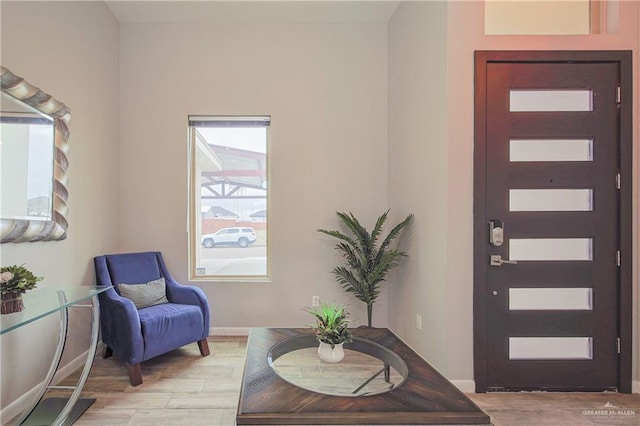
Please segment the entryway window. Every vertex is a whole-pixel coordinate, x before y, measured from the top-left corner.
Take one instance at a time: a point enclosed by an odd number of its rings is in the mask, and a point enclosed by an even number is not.
[[[264,280],[269,277],[268,262],[268,132],[270,124],[270,116],[189,116],[189,150],[190,154],[189,175],[189,244],[190,280]]]
[[[520,0],[516,1],[494,0],[485,0],[484,4],[485,20],[485,35],[570,35],[609,34],[618,32],[619,18],[619,0],[586,0],[552,1]]]

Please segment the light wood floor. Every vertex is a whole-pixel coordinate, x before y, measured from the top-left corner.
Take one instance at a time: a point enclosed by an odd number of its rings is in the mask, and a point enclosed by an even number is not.
[[[234,425],[246,346],[246,338],[237,337],[209,338],[211,356],[202,358],[195,343],[147,362],[142,365],[144,383],[136,388],[129,386],[126,368],[120,360],[114,357],[107,359],[97,357],[82,396],[96,398],[95,402],[75,425]],[[470,398],[490,416],[494,426],[549,426],[640,425],[640,394],[629,395],[612,393],[491,393],[487,394],[469,394]]]

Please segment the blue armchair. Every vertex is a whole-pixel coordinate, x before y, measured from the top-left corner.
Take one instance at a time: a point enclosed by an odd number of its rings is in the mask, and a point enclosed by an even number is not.
[[[131,386],[136,386],[142,383],[142,373],[140,363],[193,342],[197,342],[202,356],[210,355],[207,340],[209,329],[210,314],[208,302],[204,293],[200,288],[179,284],[171,277],[159,251],[98,256],[94,258],[97,285],[113,285],[113,288],[100,294],[100,322],[103,341],[106,345],[104,357],[109,357],[114,353],[127,362]],[[164,277],[167,303],[162,303],[138,309],[131,299],[121,296],[120,284],[145,284]]]

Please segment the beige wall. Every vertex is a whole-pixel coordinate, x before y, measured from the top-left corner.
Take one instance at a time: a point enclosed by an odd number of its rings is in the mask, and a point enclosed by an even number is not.
[[[389,32],[389,203],[396,218],[411,211],[416,215],[408,247],[409,259],[390,280],[389,297],[390,327],[442,372],[447,370],[447,327],[445,323],[447,296],[447,199],[452,195],[447,193],[447,110],[446,85],[442,83],[447,81],[446,4],[441,2],[402,2],[388,24]],[[422,330],[416,330],[416,315],[422,316]]]
[[[44,287],[88,285],[94,282],[92,256],[117,249],[118,209],[118,115],[118,23],[106,6],[97,2],[4,2],[0,3],[1,23],[1,64],[68,105],[72,114],[70,143],[68,238],[58,242],[42,242],[0,245],[1,265],[24,264],[37,275],[46,277],[38,286]],[[57,319],[44,320],[3,336],[0,340],[2,372],[2,408],[41,381],[47,370],[57,337]],[[64,360],[74,359],[83,350],[89,332],[83,317],[72,315],[71,322],[74,331]]]
[[[310,305],[313,294],[325,301],[349,302],[355,326],[367,321],[364,307],[336,284],[329,270],[340,261],[333,249],[334,242],[314,230],[338,226],[335,210],[352,211],[370,227],[387,206],[387,33],[385,24],[171,24],[122,24],[120,35],[120,96],[121,144],[119,176],[120,182],[120,247],[122,251],[161,250],[173,275],[180,281],[187,283],[186,184],[186,132],[188,115],[271,115],[270,148],[270,229],[272,282],[266,283],[224,282],[197,283],[207,294],[212,310],[212,327],[303,326],[310,320],[302,308]],[[375,307],[374,323],[379,326],[387,325],[386,302],[383,297]]]

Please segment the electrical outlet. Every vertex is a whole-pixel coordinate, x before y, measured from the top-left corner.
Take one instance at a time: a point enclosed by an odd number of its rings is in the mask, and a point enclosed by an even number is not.
[[[423,329],[422,328],[422,319],[421,315],[417,314],[416,317],[416,328],[419,330]]]
[[[320,302],[320,300],[319,296],[312,296],[312,306],[315,307],[319,306]]]

